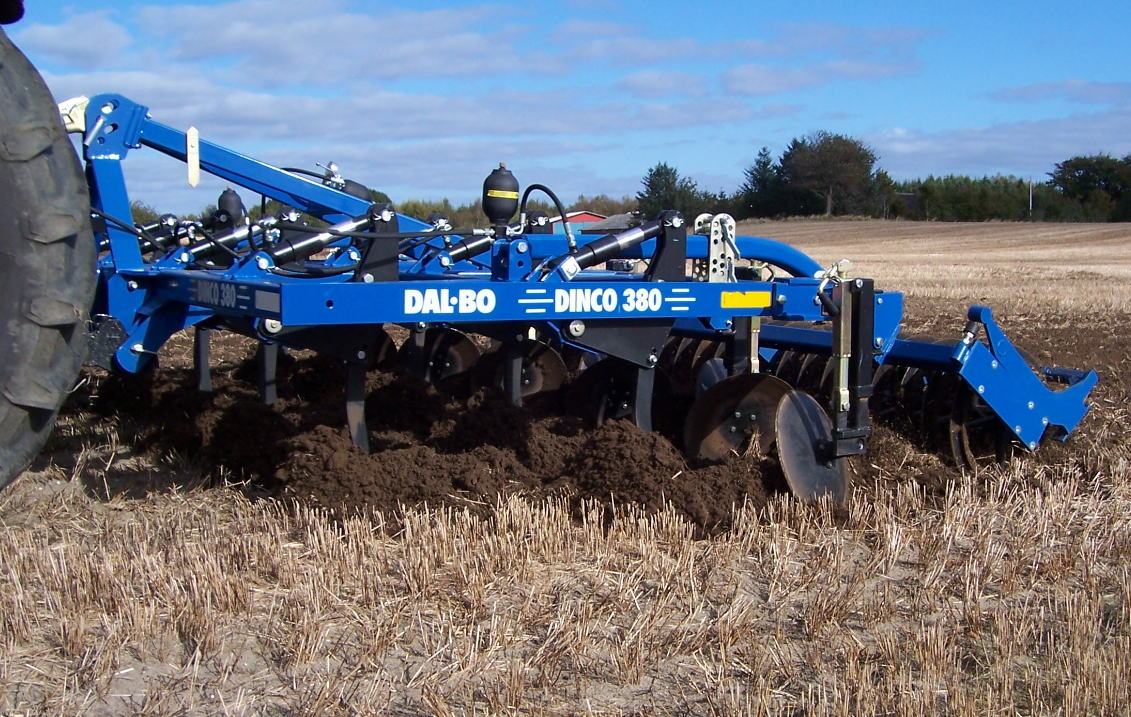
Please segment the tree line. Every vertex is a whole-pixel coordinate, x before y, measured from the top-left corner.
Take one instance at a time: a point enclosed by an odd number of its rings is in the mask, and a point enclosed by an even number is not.
[[[676,208],[688,215],[727,212],[739,219],[850,215],[884,218],[955,221],[1014,220],[1089,222],[1131,221],[1131,155],[1121,159],[1109,155],[1077,156],[1056,164],[1045,182],[1011,176],[986,176],[981,178],[953,175],[895,182],[885,170],[876,167],[877,156],[869,146],[854,138],[822,131],[792,140],[777,160],[764,146],[753,164],[744,169],[744,183],[732,193],[701,190],[696,182],[663,161],[647,171],[637,198],[640,215],[651,216],[663,208]]]
[[[1035,182],[1015,176],[929,176],[925,178],[895,182],[884,169],[876,167],[876,153],[860,140],[843,135],[820,131],[792,140],[776,160],[765,146],[744,172],[744,181],[734,192],[705,190],[664,161],[648,169],[637,196],[580,195],[566,207],[567,212],[586,210],[607,216],[629,212],[648,219],[664,209],[678,209],[691,219],[701,213],[729,213],[737,219],[813,216],[859,216],[921,220],[962,221],[1004,220],[1008,221],[1131,222],[1131,155],[1120,159],[1107,154],[1073,157],[1055,165],[1047,180]],[[453,227],[478,228],[487,225],[479,200],[456,206],[446,198],[437,200],[409,199],[394,203],[398,211],[423,220],[435,212],[445,215]],[[154,208],[135,201],[133,218],[141,224],[156,220],[158,212]],[[532,197],[528,210],[539,209],[554,217],[558,212],[551,204]],[[371,189],[374,202],[392,202],[385,193]],[[258,205],[248,208],[254,220],[262,209]],[[205,218],[216,208],[210,205],[198,214]],[[269,214],[278,209],[271,201],[266,208]]]

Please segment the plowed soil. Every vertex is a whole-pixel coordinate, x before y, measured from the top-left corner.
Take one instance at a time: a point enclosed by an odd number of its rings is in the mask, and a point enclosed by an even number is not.
[[[762,463],[736,456],[723,464],[691,464],[665,435],[644,432],[627,421],[612,421],[597,428],[563,411],[563,396],[541,396],[533,409],[514,408],[497,391],[481,390],[469,396],[451,395],[401,370],[369,372],[366,409],[371,451],[367,456],[350,442],[344,416],[344,366],[340,361],[312,355],[281,359],[277,386],[279,401],[274,407],[261,403],[257,389],[254,348],[248,340],[226,335],[212,353],[233,357],[213,365],[213,394],[198,392],[189,366],[166,366],[142,377],[93,371],[67,409],[113,422],[132,451],[153,457],[176,455],[197,462],[208,475],[249,482],[253,490],[292,498],[345,513],[373,510],[395,513],[399,508],[418,504],[487,507],[503,495],[517,493],[537,497],[561,491],[579,505],[589,498],[614,504],[632,502],[657,510],[668,502],[708,532],[724,528],[735,506],[747,501],[763,504]]]

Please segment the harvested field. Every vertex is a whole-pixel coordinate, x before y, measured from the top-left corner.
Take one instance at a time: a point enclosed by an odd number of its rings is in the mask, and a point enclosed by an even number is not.
[[[968,477],[894,430],[878,426],[868,455],[855,465],[854,494],[846,510],[801,506],[780,492],[780,479],[750,459],[719,466],[690,466],[667,438],[616,423],[592,430],[544,403],[519,411],[486,394],[454,399],[401,374],[371,373],[367,409],[374,455],[357,454],[342,430],[343,379],[331,361],[300,355],[282,371],[276,409],[258,404],[246,341],[233,338],[215,342],[213,398],[192,388],[189,339],[172,342],[158,372],[141,378],[86,374],[43,457],[0,497],[0,712],[24,714],[780,714],[1125,714],[1131,699],[1131,446],[1129,439],[1131,229],[1114,225],[1038,225],[812,221],[750,224],[741,233],[781,238],[828,264],[847,256],[882,288],[905,292],[908,330],[957,337],[970,302],[991,305],[1007,334],[1045,363],[1096,368],[1102,376],[1091,413],[1069,441]]]

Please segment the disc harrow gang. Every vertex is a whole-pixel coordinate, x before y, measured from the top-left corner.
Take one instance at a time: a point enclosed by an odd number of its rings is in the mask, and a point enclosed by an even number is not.
[[[1045,434],[1063,440],[1078,425],[1096,373],[1035,365],[1006,339],[986,307],[970,307],[960,336],[943,340],[901,336],[902,294],[877,290],[871,279],[854,277],[848,260],[826,268],[796,249],[765,238],[736,236],[732,217],[703,215],[691,221],[670,210],[610,233],[573,232],[564,214],[558,229],[527,212],[528,197],[536,190],[561,204],[547,187],[531,184],[523,193],[515,176],[501,164],[483,183],[483,203],[488,229],[453,229],[442,215],[422,221],[400,214],[329,164],[324,174],[275,168],[154,121],[145,107],[117,94],[64,102],[67,129],[82,134],[100,254],[97,311],[116,329],[93,343],[105,347],[103,362],[129,372],[143,372],[171,334],[197,327],[197,369],[202,389],[209,385],[207,339],[212,330],[236,331],[261,341],[260,384],[270,402],[276,356],[280,349],[310,349],[343,359],[347,374],[346,417],[355,445],[367,451],[365,371],[399,367],[453,392],[500,391],[515,405],[539,397],[597,423],[621,419],[662,431],[694,461],[777,460],[793,493],[803,500],[845,501],[851,493],[845,461],[865,453],[873,419],[889,423],[923,444],[949,453],[957,466],[969,470],[1007,459],[1014,447],[1034,451]],[[120,165],[140,151],[156,151],[187,162],[190,177],[202,170],[286,206],[251,222],[235,189],[221,195],[216,214],[202,222],[167,216],[153,226],[135,226]],[[392,324],[408,330],[398,349],[385,328]],[[308,217],[331,225],[307,226]]]

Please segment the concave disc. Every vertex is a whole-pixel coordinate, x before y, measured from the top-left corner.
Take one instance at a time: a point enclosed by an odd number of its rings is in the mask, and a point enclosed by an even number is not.
[[[814,502],[827,493],[839,504],[843,504],[847,494],[847,474],[844,460],[832,458],[832,425],[827,415],[815,399],[802,391],[790,391],[778,404],[776,415],[776,436],[778,453],[783,472],[793,494],[802,501]]]
[[[397,362],[397,346],[383,329],[379,329],[374,343],[370,352],[369,365],[370,368],[384,371],[391,371]]]
[[[732,453],[741,453],[750,445],[756,445],[760,455],[767,455],[775,438],[774,423],[778,404],[792,389],[788,384],[766,373],[734,375],[714,384],[695,401],[684,422],[684,446],[690,457],[708,460],[721,460]]]
[[[674,355],[671,375],[673,386],[676,390],[682,393],[693,394],[696,377],[694,370],[695,359],[704,341],[699,339],[692,338],[683,340]]]
[[[963,383],[954,402],[949,425],[949,434],[952,456],[958,468],[972,471],[995,464],[1003,465],[1009,461],[1014,443],[1014,436],[1007,426],[973,389]]]
[[[674,370],[675,358],[680,349],[682,344],[687,339],[677,336],[669,336],[662,350],[656,367],[669,374]]]
[[[818,393],[821,389],[821,384],[825,368],[833,363],[828,355],[814,354],[808,354],[804,358],[798,371],[796,382],[796,388],[811,393]]]
[[[416,364],[412,357],[413,350],[411,337],[402,345],[399,353],[402,361],[410,372],[420,374],[422,368],[422,377],[428,381],[437,382],[451,380],[468,372],[479,358],[480,352],[474,343],[462,332],[448,327],[431,327],[426,330],[423,351],[422,366]]]
[[[780,379],[792,385],[796,383],[798,373],[801,367],[801,363],[806,354],[790,350],[784,350],[780,355],[774,368],[773,374]]]
[[[538,341],[526,341],[523,346],[522,374],[521,379],[522,384],[521,393],[523,397],[556,390],[562,386],[569,373],[566,365],[559,353],[545,343]],[[507,352],[504,344],[498,343],[485,352],[476,363],[472,373],[472,391],[489,386],[494,386],[502,390],[504,386],[504,371]]]
[[[567,405],[572,413],[581,417],[592,424],[599,426],[606,421],[631,417],[635,403],[636,385],[636,367],[628,362],[609,357],[602,360],[581,372],[568,388]]]
[[[691,368],[693,380],[697,383],[705,364],[710,361],[716,358],[721,358],[724,354],[725,346],[722,342],[708,341],[702,341],[696,351]]]
[[[714,385],[726,379],[729,375],[723,358],[715,357],[704,362],[698,370],[695,397],[699,398]]]

